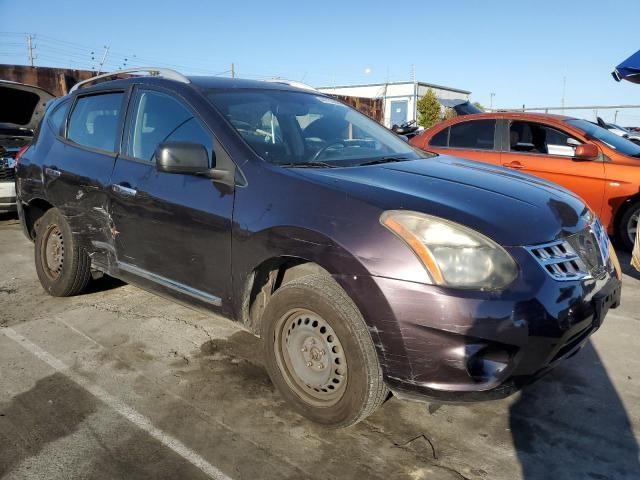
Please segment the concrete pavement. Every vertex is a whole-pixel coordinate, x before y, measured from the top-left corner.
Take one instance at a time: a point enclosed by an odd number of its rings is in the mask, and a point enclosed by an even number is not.
[[[538,479],[543,478],[631,479],[640,477],[639,443],[640,433],[640,276],[627,269],[624,281],[622,307],[610,312],[604,325],[584,350],[539,382],[510,399],[464,406],[429,406],[392,399],[366,421],[348,429],[334,431],[315,426],[289,410],[271,384],[262,364],[259,341],[227,320],[200,314],[115,280],[102,278],[87,295],[64,299],[48,297],[39,285],[33,264],[33,247],[23,236],[16,221],[0,216],[0,478],[83,478],[100,479],[123,478],[278,478]]]

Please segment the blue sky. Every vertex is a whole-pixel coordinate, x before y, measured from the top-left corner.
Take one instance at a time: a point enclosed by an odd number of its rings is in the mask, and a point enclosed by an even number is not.
[[[105,2],[30,0],[26,3],[0,0],[0,63],[27,63],[24,31],[36,34],[36,65],[88,67],[96,66],[105,45],[111,46],[106,66],[111,69],[126,65],[160,63],[175,66],[187,74],[226,72],[234,61],[238,76],[253,78],[279,76],[319,85],[408,80],[414,65],[417,80],[472,90],[472,98],[488,106],[491,92],[495,93],[494,106],[504,107],[560,105],[566,76],[565,105],[610,104],[640,104],[640,86],[612,81],[611,68],[640,48],[640,1],[560,1],[480,1],[464,0],[399,2],[327,0],[323,2],[283,1],[134,1],[112,0]],[[640,124],[640,110],[619,112],[619,123]]]

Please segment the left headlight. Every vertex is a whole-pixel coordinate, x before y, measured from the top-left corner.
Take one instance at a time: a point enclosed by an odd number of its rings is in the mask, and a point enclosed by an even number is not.
[[[441,218],[413,211],[395,210],[384,212],[379,219],[381,223],[405,242],[420,259],[435,284],[459,288],[497,290],[507,286],[517,277],[517,265],[510,255],[499,245],[487,237],[467,227]]]

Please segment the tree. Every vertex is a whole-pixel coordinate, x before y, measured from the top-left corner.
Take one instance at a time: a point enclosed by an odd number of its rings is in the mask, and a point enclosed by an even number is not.
[[[473,102],[473,105],[477,107],[480,110],[484,112],[485,111],[486,111],[485,107],[479,102],[475,101],[477,102]]]
[[[428,89],[426,94],[418,100],[417,104],[418,118],[418,124],[425,128],[429,128],[437,123],[441,121],[441,108],[435,93],[432,89]]]
[[[447,120],[456,117],[457,115],[456,111],[452,108],[448,107],[446,107],[444,112],[443,119],[443,120]]]

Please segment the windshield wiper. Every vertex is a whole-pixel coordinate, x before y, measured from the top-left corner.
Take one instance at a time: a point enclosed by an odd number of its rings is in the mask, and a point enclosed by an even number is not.
[[[316,161],[312,162],[297,162],[277,164],[282,167],[303,168],[336,168],[337,166],[329,163],[323,162]]]
[[[386,156],[381,158],[367,162],[359,164],[359,166],[365,166],[381,164],[386,163],[399,162],[403,161],[408,160],[408,158],[403,156]]]

